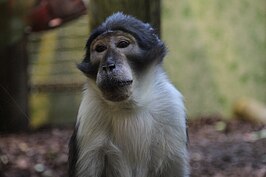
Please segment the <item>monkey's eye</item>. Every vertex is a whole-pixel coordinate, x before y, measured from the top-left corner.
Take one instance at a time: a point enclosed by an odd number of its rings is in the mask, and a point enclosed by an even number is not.
[[[130,43],[129,42],[129,41],[124,40],[117,43],[117,45],[118,48],[124,48],[128,47]]]
[[[95,47],[95,51],[99,53],[102,52],[107,49],[107,47],[103,45],[98,45]]]

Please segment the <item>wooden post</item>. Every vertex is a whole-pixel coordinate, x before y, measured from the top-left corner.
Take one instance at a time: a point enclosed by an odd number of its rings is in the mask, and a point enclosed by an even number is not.
[[[27,66],[28,62],[25,45],[26,45],[26,41],[23,39],[11,45],[6,47],[0,51],[0,56],[1,60],[0,61],[0,132],[13,132],[17,131],[26,130],[28,127],[29,120],[28,119],[28,80]]]
[[[7,0],[0,3],[0,27],[1,25],[0,34],[0,132],[15,132],[27,130],[29,121],[28,118],[28,74],[27,70],[28,60],[26,49],[26,40],[24,34],[24,22],[23,22],[25,13],[24,9],[29,5],[21,0],[12,2]]]
[[[144,0],[146,1],[140,0],[100,0],[102,1],[96,0],[90,0],[88,12],[90,29],[93,29],[103,22],[105,19],[107,17],[115,12],[119,11],[133,16],[145,22],[149,23],[153,26],[159,36],[160,34],[160,0]]]

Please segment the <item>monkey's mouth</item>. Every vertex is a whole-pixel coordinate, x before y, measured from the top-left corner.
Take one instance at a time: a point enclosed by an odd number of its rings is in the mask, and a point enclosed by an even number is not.
[[[109,81],[104,81],[103,84],[100,85],[100,88],[105,99],[108,99],[106,100],[117,102],[125,100],[130,97],[130,96],[132,92],[132,88],[131,86],[133,82],[133,80],[107,80]]]
[[[110,79],[106,80],[100,84],[100,88],[103,90],[110,91],[123,88],[129,86],[133,83],[133,80],[110,80],[112,79],[108,80]]]
[[[133,83],[133,80],[127,80],[125,81],[115,81],[114,84],[115,85],[119,87],[122,87],[130,85]]]

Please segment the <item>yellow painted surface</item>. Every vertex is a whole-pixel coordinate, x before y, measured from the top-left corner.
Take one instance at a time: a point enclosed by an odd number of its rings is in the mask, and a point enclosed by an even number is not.
[[[46,67],[43,67],[46,74],[45,76],[38,80],[36,80],[34,75],[31,76],[33,81],[34,79],[35,81],[33,82],[38,82],[42,83],[47,82],[49,81],[51,72],[53,67],[52,66],[55,54],[56,45],[57,41],[57,31],[51,31],[42,35],[40,43],[39,54],[34,69],[38,69],[40,67],[45,63]],[[31,121],[31,125],[33,128],[38,127],[44,124],[48,123],[49,119],[48,115],[50,107],[48,106],[52,103],[49,103],[49,97],[44,93],[32,93],[30,99],[30,107],[35,109],[31,109],[31,115],[32,119]]]

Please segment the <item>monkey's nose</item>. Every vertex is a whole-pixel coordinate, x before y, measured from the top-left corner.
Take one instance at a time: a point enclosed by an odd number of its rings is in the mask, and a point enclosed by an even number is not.
[[[102,67],[103,71],[108,72],[113,71],[115,68],[116,67],[114,63],[110,63],[110,64],[103,65]]]

